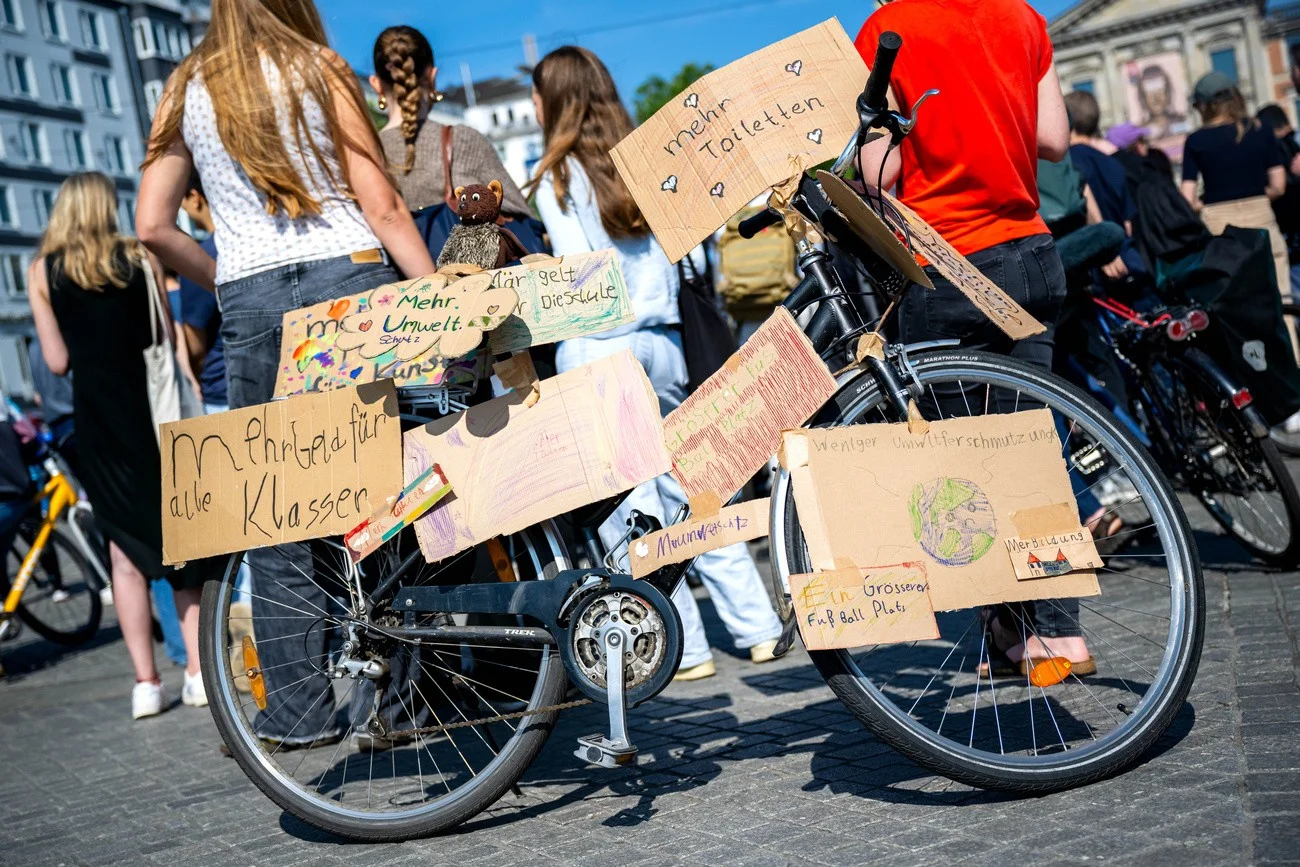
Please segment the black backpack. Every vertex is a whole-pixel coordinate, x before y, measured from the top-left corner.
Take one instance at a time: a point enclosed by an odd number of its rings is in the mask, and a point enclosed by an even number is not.
[[[690,392],[695,390],[724,364],[737,348],[736,341],[714,285],[711,265],[706,254],[704,274],[700,274],[689,254],[677,264],[680,283],[678,300],[682,334],[682,344],[687,366]]]

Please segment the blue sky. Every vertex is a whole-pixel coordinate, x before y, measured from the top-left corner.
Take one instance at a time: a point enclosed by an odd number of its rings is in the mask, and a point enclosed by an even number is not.
[[[707,62],[720,66],[834,15],[853,37],[873,4],[858,0],[664,0],[651,4],[613,3],[603,0],[462,0],[455,2],[396,0],[317,0],[335,48],[359,71],[371,72],[373,40],[384,27],[398,23],[416,26],[429,37],[437,57],[440,85],[448,88],[461,83],[461,63],[468,62],[474,79],[510,74],[524,59],[522,41],[524,34],[535,34],[540,54],[566,43],[578,43],[598,53],[610,68],[626,101],[630,102],[636,86],[653,74],[669,75],[688,62]],[[1049,18],[1071,5],[1071,0],[1037,0],[1031,3]]]

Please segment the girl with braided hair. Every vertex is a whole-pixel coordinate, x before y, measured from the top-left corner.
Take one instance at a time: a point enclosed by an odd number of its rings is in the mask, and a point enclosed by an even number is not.
[[[480,133],[464,125],[446,126],[428,118],[429,111],[441,96],[436,89],[436,69],[432,48],[425,36],[413,27],[401,25],[386,28],[377,39],[373,49],[374,74],[368,80],[380,97],[380,107],[388,112],[388,122],[378,135],[396,183],[412,211],[446,202],[450,204],[454,188],[498,180],[503,184],[502,214],[508,217],[533,217],[523,194],[507,172],[491,143]]]

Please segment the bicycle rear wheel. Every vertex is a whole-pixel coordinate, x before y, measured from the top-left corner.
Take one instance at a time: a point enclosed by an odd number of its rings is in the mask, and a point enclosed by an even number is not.
[[[1182,462],[1185,481],[1217,522],[1254,555],[1271,564],[1289,568],[1300,562],[1300,495],[1285,464],[1271,441],[1254,437],[1242,412],[1224,398],[1218,388],[1196,367],[1171,358],[1169,366],[1155,365],[1148,373],[1148,388],[1153,398],[1161,402],[1169,429],[1155,432],[1166,439],[1176,459]]]
[[[471,550],[442,563],[428,564],[421,559],[409,529],[367,558],[353,575],[336,539],[311,543],[313,574],[296,586],[253,568],[251,595],[262,606],[256,619],[236,595],[235,583],[243,555],[232,556],[224,578],[205,587],[200,626],[203,676],[216,724],[228,749],[254,784],[277,804],[315,827],[356,840],[394,841],[441,832],[481,812],[511,787],[534,759],[551,730],[558,711],[524,714],[562,701],[566,675],[554,649],[477,642],[417,642],[385,636],[384,627],[403,625],[403,618],[383,601],[366,617],[358,617],[358,603],[409,557],[417,558],[400,583],[406,586],[551,579],[570,563],[559,533],[548,523]],[[369,658],[389,669],[384,679],[328,679],[319,673],[347,652],[346,642],[363,642]],[[420,626],[482,624],[484,619],[450,612],[421,616]],[[307,709],[266,740],[268,722],[291,701]],[[523,618],[512,617],[498,625],[522,625]]]
[[[49,640],[65,646],[75,646],[88,641],[98,629],[102,615],[102,603],[94,583],[94,572],[77,545],[57,526],[52,529],[17,609],[18,616],[37,633]],[[4,593],[9,589],[8,575],[16,575],[40,528],[40,522],[32,520],[23,522],[7,557],[8,567],[0,580]]]
[[[1103,522],[1122,514],[1127,525],[1113,538],[1120,542],[1151,537],[1140,549],[1103,554],[1104,568],[1097,571],[1102,595],[1079,600],[1078,624],[1098,667],[1096,676],[1071,676],[1047,688],[1033,686],[1025,673],[999,677],[980,610],[938,613],[938,640],[810,653],[816,665],[840,700],[875,734],[926,769],[976,787],[1021,792],[1049,792],[1086,784],[1117,772],[1131,764],[1165,731],[1183,704],[1197,670],[1203,633],[1204,603],[1200,566],[1185,516],[1167,481],[1141,446],[1100,405],[1055,376],[1005,357],[954,349],[913,356],[916,374],[925,391],[918,404],[927,420],[1047,407],[1056,413],[1064,431],[1062,447],[1069,466],[1109,503]],[[773,558],[777,576],[811,570],[788,475],[782,472],[774,489]],[[829,426],[895,421],[873,378],[864,373],[844,386],[813,424]],[[1032,614],[1004,605],[999,608],[1023,641],[1039,634]],[[1039,600],[1033,603],[1063,609],[1064,600]]]

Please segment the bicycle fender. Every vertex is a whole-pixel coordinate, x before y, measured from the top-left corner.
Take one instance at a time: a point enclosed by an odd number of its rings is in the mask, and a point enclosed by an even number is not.
[[[1184,354],[1184,360],[1204,374],[1212,382],[1222,398],[1230,403],[1242,389],[1211,357],[1199,349],[1190,346]],[[1270,428],[1258,409],[1251,404],[1240,409],[1251,435],[1257,439],[1267,439],[1270,435]]]

